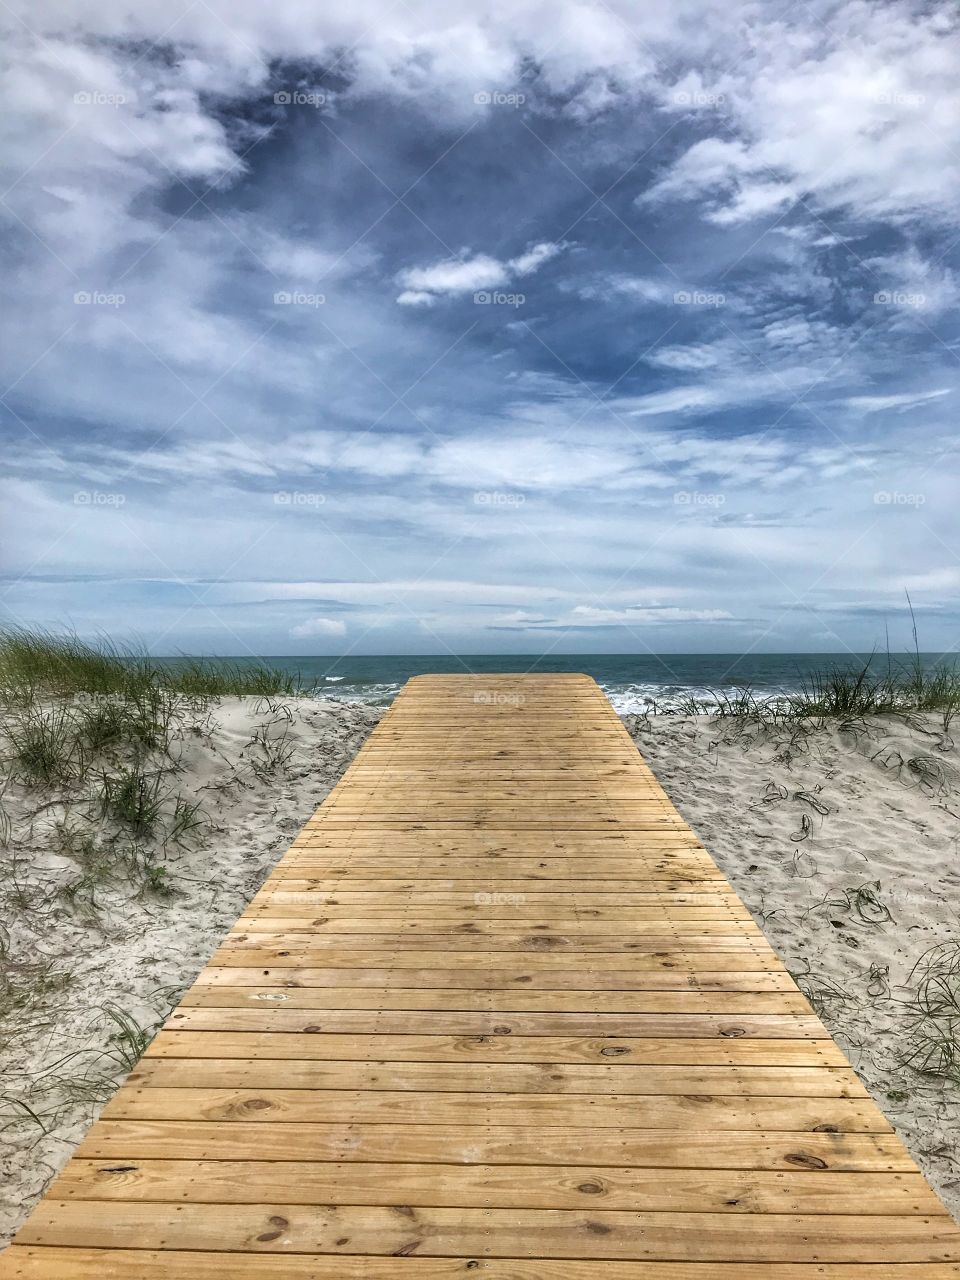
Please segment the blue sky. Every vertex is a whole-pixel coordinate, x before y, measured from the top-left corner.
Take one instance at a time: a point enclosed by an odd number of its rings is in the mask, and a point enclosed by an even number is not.
[[[844,650],[909,644],[908,591],[926,649],[952,650],[960,634],[957,461],[960,48],[952,5],[677,3],[648,13],[627,2],[479,3],[465,8],[410,0],[141,2],[15,2],[5,12],[4,272],[12,295],[3,317],[4,543],[0,594],[8,620],[137,639],[157,653],[599,652]]]

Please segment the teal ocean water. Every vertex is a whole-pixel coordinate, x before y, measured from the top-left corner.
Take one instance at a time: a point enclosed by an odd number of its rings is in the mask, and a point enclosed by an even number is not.
[[[846,653],[780,654],[548,655],[540,658],[529,655],[324,657],[315,656],[264,658],[271,665],[299,675],[305,685],[325,696],[387,705],[410,676],[432,673],[493,675],[509,672],[583,672],[595,678],[621,714],[655,708],[668,712],[691,695],[707,699],[715,692],[748,688],[760,696],[773,696],[798,690],[814,673],[834,668],[851,669],[870,661],[872,656]],[[886,671],[888,663],[903,664],[914,661],[914,654],[874,655],[871,663],[878,673]],[[940,661],[939,654],[920,655],[925,666],[932,668]]]

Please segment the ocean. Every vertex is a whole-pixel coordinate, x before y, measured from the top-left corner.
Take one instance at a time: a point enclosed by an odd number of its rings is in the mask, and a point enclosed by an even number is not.
[[[766,654],[560,655],[432,656],[322,657],[264,657],[266,664],[299,675],[305,685],[328,697],[388,705],[408,677],[426,673],[495,675],[510,672],[583,672],[595,678],[619,713],[675,710],[691,696],[709,701],[714,693],[749,689],[759,697],[772,697],[797,691],[815,673],[838,668],[849,670],[870,662],[878,674],[887,671],[888,660],[895,666],[914,662],[915,654],[858,655],[847,653]],[[921,654],[921,661],[930,670],[939,664],[939,654]]]

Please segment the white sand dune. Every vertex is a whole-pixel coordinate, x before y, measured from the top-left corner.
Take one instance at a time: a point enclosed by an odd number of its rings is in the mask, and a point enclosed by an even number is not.
[[[136,877],[116,876],[76,895],[72,905],[63,892],[79,878],[77,862],[52,852],[52,825],[63,813],[48,809],[31,818],[38,796],[9,786],[2,800],[13,830],[0,902],[0,939],[8,935],[7,969],[25,1001],[5,1019],[0,1040],[0,1146],[0,1243],[14,1231],[85,1132],[102,1103],[123,1076],[123,1044],[110,1039],[120,1031],[104,1006],[128,1015],[148,1031],[161,1021],[207,960],[281,854],[336,781],[381,713],[379,708],[310,699],[227,698],[178,743],[182,768],[176,787],[203,806],[207,829],[193,847],[170,849],[160,862],[170,895],[146,891]],[[293,752],[285,767],[270,771],[258,739],[265,733]],[[23,1107],[30,1107],[50,1131],[46,1133]]]
[[[960,1153],[957,1142],[960,1089],[905,1063],[912,1047],[928,1044],[932,1032],[950,1030],[960,1059],[960,1021],[918,1019],[915,1000],[925,957],[937,946],[960,966],[960,788],[960,755],[939,716],[883,717],[842,730],[834,724],[807,734],[757,732],[745,724],[702,717],[629,717],[625,722],[669,796],[725,872],[952,1213],[960,1217]],[[945,997],[951,989],[960,1011],[960,976],[939,990]]]

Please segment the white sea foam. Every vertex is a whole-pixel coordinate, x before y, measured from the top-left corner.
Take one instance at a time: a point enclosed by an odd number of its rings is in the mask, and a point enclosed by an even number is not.
[[[619,715],[672,714],[689,709],[694,700],[706,713],[716,707],[719,693],[731,698],[736,696],[739,687],[725,684],[718,689],[703,685],[650,681],[622,682],[600,680],[600,686]],[[348,676],[325,676],[322,697],[338,702],[357,702],[380,706],[389,705],[402,688],[403,681],[358,681]],[[752,693],[759,701],[775,698],[793,690],[778,688],[753,688]]]
[[[366,683],[360,684],[350,682],[335,690],[325,690],[322,696],[332,701],[345,702],[357,702],[386,707],[396,696],[403,685],[399,682]],[[337,680],[347,680],[347,677],[338,677]]]
[[[601,688],[619,715],[656,714],[670,714],[689,709],[694,701],[700,710],[707,714],[718,706],[720,695],[734,699],[741,690],[735,686],[723,686],[719,689],[703,686],[647,683],[607,684],[601,681]],[[795,690],[784,687],[773,689],[753,689],[751,692],[758,702],[769,702]]]

